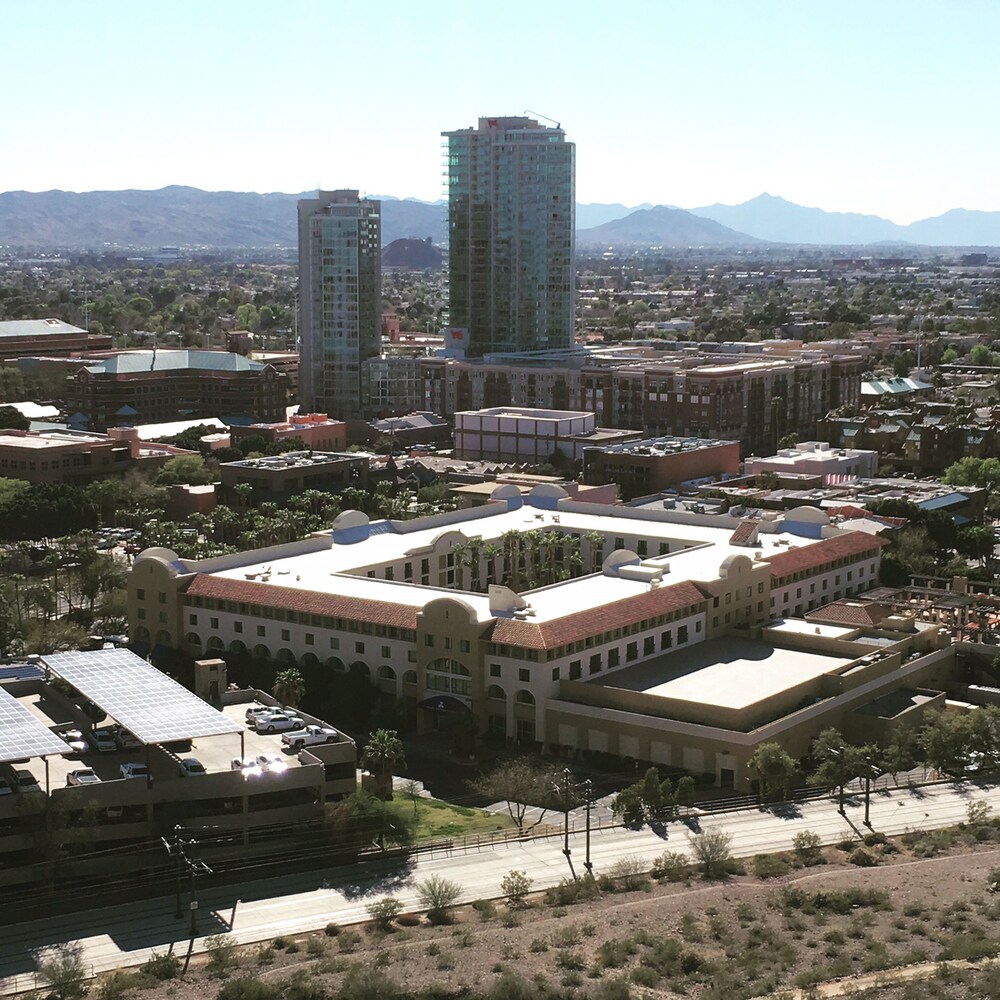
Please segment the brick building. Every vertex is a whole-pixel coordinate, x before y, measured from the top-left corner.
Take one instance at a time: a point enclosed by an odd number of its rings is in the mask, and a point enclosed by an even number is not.
[[[68,356],[81,351],[107,349],[113,346],[112,336],[103,334],[94,334],[57,319],[12,320],[0,321],[0,360],[41,355],[52,357]]]

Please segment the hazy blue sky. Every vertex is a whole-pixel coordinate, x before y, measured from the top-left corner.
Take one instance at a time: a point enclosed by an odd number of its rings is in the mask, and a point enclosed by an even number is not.
[[[689,207],[720,201],[735,204],[765,190],[804,204],[881,214],[903,223],[957,206],[1000,210],[1000,75],[997,71],[1000,5],[996,0],[790,2],[699,0],[495,0],[352,0],[260,2],[256,0],[90,0],[0,0],[0,83],[5,98],[0,124],[0,190],[155,188],[175,182],[213,189],[301,192],[320,185],[431,199],[442,196],[439,132],[471,125],[479,115],[518,114],[529,108],[559,120],[577,146],[578,200],[668,203]]]

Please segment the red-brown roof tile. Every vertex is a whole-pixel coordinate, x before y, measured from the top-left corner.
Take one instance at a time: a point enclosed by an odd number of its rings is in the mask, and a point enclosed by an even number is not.
[[[891,614],[890,610],[877,603],[864,603],[853,601],[837,601],[805,614],[806,620],[848,626],[866,627],[880,624],[884,618]]]
[[[773,555],[761,557],[771,565],[772,579],[783,577],[818,568],[839,559],[856,557],[868,552],[875,552],[888,543],[881,538],[859,531],[852,531]]]
[[[707,595],[693,583],[686,581],[668,586],[663,586],[638,595],[541,623],[504,618],[496,619],[490,638],[492,642],[531,648],[551,649],[603,632],[630,625],[642,620],[700,604],[707,600]]]
[[[236,580],[207,574],[197,575],[186,591],[187,595],[254,604],[305,613],[404,628],[415,629],[417,608],[383,601],[335,594],[327,594],[251,581]]]
[[[742,520],[729,539],[729,544],[736,545],[749,545],[756,536],[760,523],[758,519],[749,518]]]

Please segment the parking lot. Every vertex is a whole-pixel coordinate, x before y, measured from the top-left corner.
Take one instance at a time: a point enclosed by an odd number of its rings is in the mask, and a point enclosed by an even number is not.
[[[277,754],[290,768],[299,766],[298,754],[287,752],[281,741],[281,733],[259,734],[245,724],[246,709],[260,704],[254,703],[227,706],[222,710],[226,716],[242,725],[241,733],[195,739],[188,744],[171,745],[169,751],[181,759],[195,757],[209,773],[230,771],[232,759],[243,756],[255,758],[263,754]],[[65,787],[70,772],[83,767],[91,767],[102,781],[121,780],[120,765],[131,762],[147,762],[147,748],[139,747],[134,749],[99,752],[91,749],[84,753],[69,753],[64,757],[50,757],[48,767],[50,788]],[[43,724],[58,731],[76,728],[86,731],[79,720],[66,714],[55,701],[45,699],[43,695],[31,694],[19,699]],[[198,779],[181,779],[176,761],[155,747],[149,749],[148,757],[154,781]],[[43,759],[34,759],[16,767],[30,770],[36,777],[42,789],[46,788],[46,765]],[[114,721],[109,718],[96,725],[98,729],[112,725]]]

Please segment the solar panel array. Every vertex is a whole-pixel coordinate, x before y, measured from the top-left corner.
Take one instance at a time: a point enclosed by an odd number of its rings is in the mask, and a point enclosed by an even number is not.
[[[241,732],[243,727],[230,719],[138,656],[126,649],[110,649],[91,652],[68,652],[43,657],[44,663],[56,674],[71,684],[146,745]]]
[[[0,762],[10,762],[39,757],[69,753],[69,746],[51,731],[11,694],[6,690],[0,687]]]

